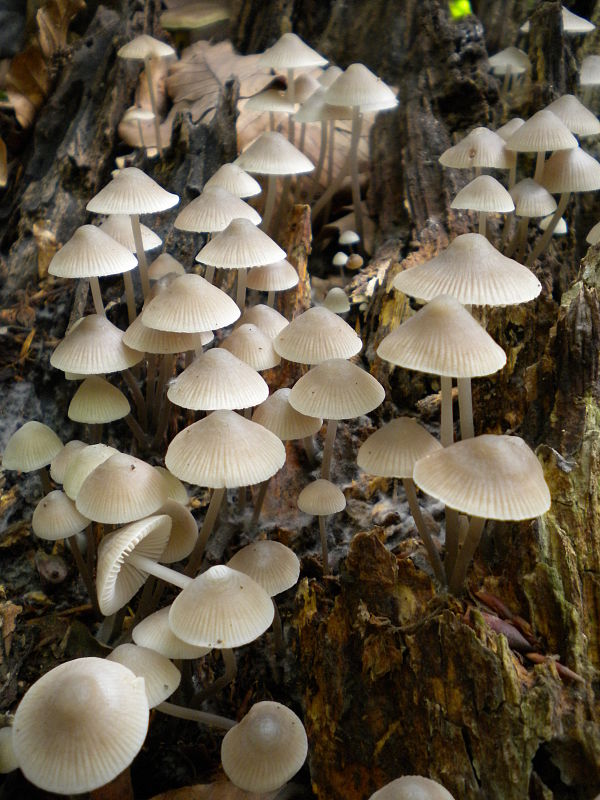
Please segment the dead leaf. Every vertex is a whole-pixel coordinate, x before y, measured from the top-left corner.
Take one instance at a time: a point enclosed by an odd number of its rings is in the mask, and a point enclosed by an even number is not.
[[[201,2],[189,2],[185,0],[183,3],[165,3],[170,8],[160,15],[160,24],[166,30],[193,30],[197,33],[201,29],[213,26],[217,23],[226,21],[231,18],[231,11],[226,4],[212,0],[205,0]]]
[[[49,59],[58,51],[64,49],[67,45],[67,36],[70,23],[77,13],[85,7],[85,0],[49,0],[44,7],[39,9],[36,16],[40,44],[43,54]]]
[[[2,636],[4,648],[4,653],[9,657],[14,632],[16,628],[16,619],[23,609],[22,606],[14,604],[10,601],[0,602],[0,627],[2,631]]]
[[[41,280],[47,275],[49,264],[59,248],[54,232],[46,227],[47,222],[43,220],[34,223],[32,231],[38,250],[37,258],[38,264],[38,276]]]

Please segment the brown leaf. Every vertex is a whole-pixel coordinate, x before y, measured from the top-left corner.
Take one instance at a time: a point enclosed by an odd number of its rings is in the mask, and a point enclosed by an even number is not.
[[[86,6],[85,0],[49,0],[44,7],[39,9],[36,16],[40,45],[43,53],[48,59],[52,57],[54,53],[65,48],[67,44],[67,36],[70,23],[77,13]]]
[[[0,602],[0,628],[2,631],[2,636],[5,654],[9,657],[14,632],[16,628],[16,619],[22,611],[22,606],[16,605],[10,601]]]
[[[46,64],[40,49],[36,46],[30,46],[22,53],[18,54],[12,59],[6,85],[7,89],[11,89],[26,96],[33,105],[37,108],[41,107],[49,88],[49,81]]]

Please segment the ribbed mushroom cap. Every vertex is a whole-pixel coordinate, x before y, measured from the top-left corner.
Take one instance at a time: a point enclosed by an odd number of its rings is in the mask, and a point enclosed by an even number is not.
[[[235,219],[241,218],[246,219],[254,225],[258,225],[261,220],[260,215],[249,205],[245,201],[220,186],[209,186],[204,188],[203,192],[186,206],[177,216],[174,223],[174,227],[180,230],[192,232],[216,232],[224,230]]]
[[[299,75],[294,80],[294,99],[296,104],[303,104],[317,91],[322,89],[321,85],[316,78],[312,77],[312,75],[304,73]]]
[[[274,88],[268,88],[248,98],[245,105],[245,109],[257,112],[277,112],[289,114],[294,112],[296,106],[287,99],[286,93]]]
[[[0,774],[7,774],[19,768],[18,760],[14,751],[12,726],[8,726],[0,729]]]
[[[168,253],[162,253],[148,266],[148,276],[150,280],[156,281],[168,275],[183,275],[186,271],[183,265]]]
[[[555,114],[569,129],[573,133],[579,136],[590,136],[600,133],[600,122],[595,115],[584,106],[574,95],[566,94],[557,99],[545,108]]]
[[[334,484],[328,480],[320,478],[307,485],[299,494],[297,502],[299,509],[305,513],[318,516],[328,516],[332,514],[339,513],[345,509],[346,505],[346,499],[342,491]]]
[[[32,519],[32,530],[40,538],[52,541],[70,537],[86,528],[90,520],[78,512],[73,501],[61,490],[53,490],[43,497],[38,503],[34,511]]]
[[[136,254],[136,249],[130,217],[126,214],[112,214],[103,222],[99,226],[99,230],[108,235],[113,239],[124,247],[131,253]],[[144,251],[149,251],[161,246],[162,240],[158,235],[145,225],[140,224],[142,243]]]
[[[267,336],[273,340],[282,330],[288,326],[289,322],[285,317],[273,308],[263,304],[257,304],[246,309],[234,327],[236,328],[243,324],[254,324],[264,332]]]
[[[239,550],[229,561],[227,565],[231,568],[248,575],[265,590],[270,598],[296,585],[299,577],[300,565],[299,559],[291,549],[278,541],[270,540],[258,540]]]
[[[529,301],[538,296],[541,290],[541,283],[528,268],[503,255],[481,234],[471,233],[457,236],[447,248],[431,260],[399,273],[393,281],[393,287],[408,295],[430,302],[440,295],[450,295],[463,304],[482,305],[507,305]]]
[[[352,118],[352,108],[345,106],[336,106],[327,103],[325,98],[326,94],[326,87],[322,87],[314,92],[303,104],[299,110],[294,114],[293,119],[298,122],[310,123],[337,120],[347,120]]]
[[[129,107],[125,112],[121,120],[122,122],[129,121],[148,121],[153,120],[155,115],[151,110],[134,105]]]
[[[586,242],[591,245],[596,245],[600,240],[600,222],[597,223],[591,228],[586,237]]]
[[[362,349],[362,341],[352,328],[336,314],[321,306],[311,308],[297,317],[277,335],[274,341],[275,350],[284,358],[290,361],[306,364],[318,364],[326,360],[338,358],[343,359],[350,358]]]
[[[282,388],[277,390],[255,409],[252,420],[268,429],[283,441],[301,439],[316,434],[322,426],[322,419],[318,417],[307,416],[295,410],[289,403],[290,388]]]
[[[446,505],[463,513],[487,519],[506,520],[524,520],[542,515],[550,508],[551,498],[540,463],[533,452],[523,440],[516,436],[486,434],[458,442],[431,454],[418,461],[414,469],[413,478],[418,487],[431,496],[441,501]]]
[[[515,159],[514,155],[506,150],[506,141],[496,133],[484,127],[476,127],[460,142],[444,151],[438,160],[443,166],[461,169],[477,167],[488,168],[509,169],[514,163]]]
[[[219,347],[227,350],[255,370],[260,371],[270,369],[280,364],[281,358],[274,348],[272,340],[262,331],[257,326],[247,323],[234,329],[221,343]]]
[[[582,61],[579,73],[579,86],[595,86],[600,85],[600,56],[596,55],[588,55]]]
[[[144,679],[145,691],[149,707],[153,708],[166,700],[178,688],[181,678],[181,673],[169,659],[153,650],[133,644],[126,643],[118,646],[107,656],[106,660],[120,664],[127,668],[137,676]]]
[[[149,464],[128,454],[116,453],[97,466],[87,477],[81,486],[76,498],[77,509],[90,519],[107,524],[119,524],[141,519],[157,511],[168,499],[168,488],[166,482]]]
[[[89,212],[104,214],[144,214],[164,211],[176,205],[179,201],[178,195],[170,193],[165,190],[150,177],[136,167],[127,167],[119,171],[112,180],[89,201],[86,207]]]
[[[548,190],[531,178],[527,178],[517,183],[509,190],[515,204],[515,212],[517,216],[530,218],[535,217],[545,216],[554,212],[557,206],[556,202]]]
[[[43,423],[31,420],[25,423],[11,436],[6,444],[2,458],[3,469],[27,472],[33,471],[48,465],[63,449],[63,444],[55,432]]]
[[[348,297],[345,292],[341,287],[332,287],[328,292],[323,302],[324,307],[330,311],[337,314],[342,314],[348,312],[350,309],[350,303]]]
[[[478,211],[506,213],[514,210],[514,204],[510,194],[496,179],[488,175],[482,175],[477,177],[458,192],[451,205],[452,209],[468,209]]]
[[[238,307],[230,297],[200,276],[193,274],[186,274],[177,277],[162,291],[145,306],[143,314],[143,321],[147,326],[160,330],[179,332],[196,333],[226,327],[238,319],[240,312]]]
[[[68,410],[68,416],[71,420],[82,423],[95,424],[107,423],[125,417],[130,411],[130,405],[125,395],[117,387],[112,385],[104,378],[98,375],[94,375],[86,378],[77,390],[70,403]]]
[[[273,68],[277,71],[291,69],[306,69],[312,67],[324,66],[329,62],[325,58],[307,44],[296,34],[289,32],[283,34],[275,44],[265,50],[260,56],[259,65]]]
[[[515,117],[517,118],[513,118],[495,131],[505,142],[526,122],[521,118]]]
[[[351,418],[367,414],[383,402],[385,395],[385,391],[382,385],[366,371],[348,361],[341,359],[333,359],[318,364],[296,382],[289,395],[289,402],[298,412],[311,416],[337,420]]]
[[[283,259],[271,264],[254,267],[247,273],[247,288],[262,291],[284,291],[294,287],[299,283],[298,272],[287,260]]]
[[[185,505],[189,502],[187,491],[181,481],[173,475],[165,467],[157,466],[153,468],[163,477],[166,482],[168,489],[168,497],[180,504]]]
[[[64,473],[63,488],[65,492],[70,499],[75,500],[82,484],[89,474],[99,465],[111,456],[119,452],[114,448],[103,444],[87,445],[78,451],[68,465]]]
[[[143,33],[124,45],[117,51],[117,55],[122,58],[129,59],[144,59],[148,57],[157,58],[161,58],[168,57],[177,53],[170,45]]]
[[[454,800],[453,796],[440,784],[433,780],[420,776],[411,776],[404,776],[389,783],[370,796],[369,800]]]
[[[169,627],[168,620],[171,607],[170,605],[150,615],[135,626],[132,631],[132,637],[135,644],[151,649],[170,659],[193,659],[200,658],[209,653],[211,648],[195,646],[178,638]]]
[[[97,658],[89,657],[63,663],[48,672],[32,685],[23,698],[16,712],[13,728],[13,744],[20,767],[30,782],[47,791],[70,795],[91,791],[111,781],[129,765],[142,746],[147,732],[149,712],[143,681],[122,665]]]
[[[442,295],[432,300],[413,316],[385,337],[378,347],[377,356],[397,366],[443,376],[460,377],[473,377],[492,374],[502,368],[506,362],[506,354],[474,319],[459,301],[448,295]]]
[[[193,332],[183,332],[160,330],[145,325],[145,307],[141,314],[129,325],[124,334],[123,340],[126,345],[141,351],[154,354],[174,354],[196,349],[211,341],[213,336],[211,331]]]
[[[102,315],[93,314],[82,318],[60,342],[50,357],[50,362],[52,366],[65,372],[74,372],[84,375],[109,373],[126,369],[138,363],[143,357],[143,353],[126,346],[123,341],[123,332]]]
[[[542,178],[542,182],[546,189],[553,194],[560,193],[595,191],[600,189],[600,163],[578,146],[574,150],[554,152],[545,163]]]
[[[55,483],[63,484],[64,478],[67,467],[78,451],[89,446],[79,440],[71,440],[65,443],[64,447],[52,460],[50,464],[50,476]]]
[[[93,225],[83,225],[77,229],[71,238],[53,257],[48,268],[50,274],[65,278],[72,278],[97,277],[118,274],[132,270],[137,264],[137,260],[132,253],[99,228]]]
[[[160,558],[160,562],[164,564],[176,563],[188,557],[193,550],[198,538],[198,526],[193,516],[186,506],[181,503],[169,498],[156,514],[167,514],[171,519],[171,531],[168,543]]]
[[[263,402],[268,395],[268,386],[262,377],[253,368],[226,349],[220,348],[213,348],[195,358],[191,365],[182,372],[169,387],[167,395],[170,401],[178,406],[195,410],[207,410],[249,408]]]
[[[556,224],[553,231],[552,236],[559,236],[566,235],[568,231],[568,227],[565,220],[562,216]],[[538,224],[541,230],[545,231],[548,227],[552,221],[553,215],[549,215],[541,219]]]
[[[537,112],[528,120],[507,140],[506,145],[508,149],[520,152],[540,152],[570,149],[578,146],[577,140],[562,121],[550,111],[542,110]]]
[[[213,488],[232,488],[260,483],[275,474],[285,463],[285,449],[280,439],[261,426],[232,411],[221,410],[213,412],[205,418],[184,429],[170,442],[165,459],[166,467],[180,479],[197,485]]]
[[[527,53],[516,47],[510,46],[489,57],[489,63],[493,73],[499,75],[505,75],[510,70],[511,74],[518,75],[528,71],[531,66]]]
[[[357,106],[362,109],[376,108],[380,110],[395,107],[398,103],[397,99],[392,90],[379,78],[364,65],[360,63],[353,63],[335,80],[327,90],[326,99],[327,103],[338,106]]]
[[[275,131],[268,131],[263,133],[240,154],[234,163],[248,172],[267,175],[285,175],[302,174],[310,172],[314,169],[314,164],[281,134]],[[275,258],[270,261],[279,260]]]
[[[595,25],[582,17],[578,16],[565,7],[561,5],[561,12],[563,31],[566,34],[582,34],[590,32],[595,29]],[[518,29],[524,33],[528,33],[530,29],[530,21],[528,20]]]
[[[261,193],[261,188],[259,183],[241,167],[233,163],[228,163],[221,166],[208,180],[205,185],[205,189],[211,186],[221,186],[228,191],[241,198],[245,198],[255,196]]]
[[[274,611],[272,600],[262,587],[245,574],[224,565],[217,565],[198,576],[179,594],[173,603],[169,615],[169,625],[177,637],[197,646],[227,649],[250,643],[264,633],[273,621]]]
[[[128,556],[134,553],[147,557],[155,561],[159,560],[168,542],[170,533],[171,519],[166,515],[158,515],[134,522],[107,535],[101,541],[98,549],[97,572],[96,583],[100,610],[106,617],[114,613],[127,604],[147,579],[147,573],[128,563]]]
[[[343,70],[336,65],[331,65],[324,70],[318,78],[319,82],[325,89],[329,88],[338,77],[342,74]]]
[[[224,230],[214,236],[200,251],[196,257],[196,261],[223,269],[236,269],[272,263],[284,258],[286,254],[270,237],[246,219],[233,219]]]
[[[290,709],[273,701],[263,701],[253,705],[241,722],[227,732],[222,742],[221,751],[222,766],[226,774],[235,785],[246,791],[260,793],[270,792],[280,788],[297,773],[304,763],[308,750],[308,741],[302,722]]]
[[[387,423],[366,439],[359,449],[357,457],[357,465],[369,474],[384,477],[403,478],[412,478],[414,464],[421,458],[442,448],[441,443],[412,418],[402,417]]]

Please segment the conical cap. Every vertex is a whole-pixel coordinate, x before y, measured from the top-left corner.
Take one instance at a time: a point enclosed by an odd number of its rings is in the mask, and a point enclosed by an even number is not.
[[[111,456],[119,452],[114,448],[103,444],[87,445],[78,451],[67,466],[64,475],[63,488],[65,492],[70,499],[75,500],[84,481],[91,472],[100,464]]]
[[[53,257],[48,268],[50,274],[65,278],[72,278],[97,277],[118,274],[132,270],[137,264],[137,260],[131,252],[97,227],[92,225],[83,225],[77,229],[71,238]]]
[[[189,501],[187,491],[181,481],[169,472],[165,467],[155,466],[154,468],[163,478],[167,483],[169,499],[175,500],[178,504],[187,505]]]
[[[123,341],[123,332],[102,315],[95,314],[81,318],[78,322],[57,346],[49,359],[52,366],[65,372],[76,372],[84,375],[109,373],[126,369],[138,363],[143,357],[143,353],[126,346]]]
[[[78,512],[73,501],[69,499],[63,491],[53,490],[43,497],[37,504],[32,517],[32,530],[40,538],[53,541],[69,537],[85,529],[91,521]]]
[[[511,150],[522,152],[541,152],[576,148],[578,144],[574,136],[559,118],[550,111],[542,110],[537,112],[519,128],[506,142],[506,147]]]
[[[28,472],[36,470],[48,465],[63,449],[63,444],[55,432],[43,423],[33,420],[25,423],[10,437],[5,447],[2,457],[2,465],[4,469]]]
[[[313,307],[298,316],[278,334],[274,341],[275,350],[285,359],[305,364],[317,364],[334,358],[347,359],[355,355],[362,349],[362,341],[352,328],[337,315],[323,307]]]
[[[273,308],[263,304],[257,304],[246,309],[234,326],[236,328],[243,324],[254,324],[259,328],[272,340],[289,324],[288,320],[281,314]]]
[[[129,669],[137,676],[144,679],[144,687],[149,707],[153,708],[166,700],[178,688],[181,678],[181,673],[169,659],[150,649],[129,643],[125,643],[117,646],[107,657],[108,661],[118,663]]]
[[[186,271],[183,265],[168,253],[164,252],[159,255],[148,267],[148,276],[151,281],[156,281],[168,275],[184,275]]]
[[[83,441],[77,440],[71,440],[65,443],[64,447],[52,460],[50,464],[50,477],[55,483],[62,484],[64,480],[65,473],[68,466],[78,451],[88,446]]]
[[[581,87],[586,86],[595,86],[600,85],[600,55],[588,55],[582,61],[579,73],[579,84]]]
[[[305,513],[318,516],[327,516],[343,511],[346,506],[346,499],[341,489],[327,479],[320,478],[307,485],[300,493],[297,502],[299,509]]]
[[[285,93],[275,88],[267,88],[248,98],[245,105],[245,109],[257,112],[275,112],[289,114],[295,112],[295,105],[288,100]]]
[[[571,132],[579,136],[590,136],[600,134],[600,122],[597,117],[580,102],[574,95],[566,94],[557,99],[548,105],[546,109],[558,116]]]
[[[555,153],[545,162],[542,182],[546,189],[553,194],[560,193],[596,191],[600,188],[600,163],[579,147],[568,151],[560,151]]]
[[[402,417],[387,423],[366,439],[359,449],[357,457],[357,465],[366,472],[377,476],[403,479],[412,477],[414,466],[417,461],[432,452],[439,450],[443,445],[412,418]]]
[[[336,420],[347,419],[367,414],[383,402],[385,395],[385,390],[377,380],[366,371],[348,361],[341,359],[334,359],[322,363],[314,367],[296,382],[289,395],[289,402],[300,413],[310,416]]]
[[[495,131],[505,142],[526,122],[521,118],[515,117],[517,118],[513,118]]]
[[[326,59],[308,45],[296,34],[289,32],[283,34],[277,42],[262,53],[259,60],[260,66],[271,67],[277,71],[281,70],[306,68],[324,66],[328,63]]]
[[[522,217],[535,217],[546,216],[553,213],[556,209],[557,205],[553,197],[545,188],[531,178],[527,178],[517,183],[509,190],[515,204],[515,215]]]
[[[247,279],[247,288],[262,291],[284,291],[294,287],[298,284],[299,280],[298,274],[296,270],[287,260],[283,259],[268,265],[254,267],[248,272]]]
[[[104,424],[125,417],[130,411],[130,405],[128,400],[121,390],[111,384],[104,378],[97,375],[86,377],[77,390],[70,403],[68,410],[68,417],[73,421],[90,424]]]
[[[398,102],[392,90],[379,78],[360,62],[349,65],[345,71],[341,74],[327,90],[326,95],[326,102],[338,106],[357,106],[368,110],[370,106],[382,109],[395,107]]]
[[[227,565],[231,568],[248,575],[266,591],[268,595],[272,597],[296,585],[299,577],[300,565],[299,559],[291,549],[278,541],[268,540],[261,540],[252,543],[241,549],[230,559]]]
[[[236,328],[221,342],[220,347],[227,350],[255,370],[260,371],[270,369],[280,364],[281,358],[275,350],[271,339],[255,325],[247,323]]]
[[[507,213],[514,210],[514,203],[508,191],[494,178],[488,175],[482,175],[477,177],[458,192],[451,205],[452,209],[467,209],[492,213]]]
[[[337,314],[342,314],[347,313],[350,309],[350,303],[346,292],[340,287],[332,287],[328,292],[323,302],[324,307],[330,311]]]
[[[125,344],[137,350],[154,354],[174,354],[194,350],[204,344],[202,338],[203,332],[185,333],[173,331],[158,330],[144,324],[144,311],[130,324],[124,334],[123,340]]]
[[[281,134],[275,131],[269,131],[263,133],[243,151],[234,163],[248,172],[269,175],[285,175],[302,174],[310,172],[314,169],[314,164]],[[283,255],[270,260],[278,260]]]
[[[131,59],[160,58],[168,57],[176,54],[176,51],[168,44],[146,34],[143,34],[136,37],[132,40],[124,45],[117,51],[117,55],[122,58]]]
[[[322,426],[322,419],[318,417],[307,416],[295,410],[289,403],[290,388],[282,388],[277,390],[255,409],[252,420],[271,431],[283,441],[302,439],[317,433]]]
[[[284,258],[286,254],[270,237],[246,219],[234,219],[224,230],[214,236],[200,251],[196,257],[196,261],[220,268],[229,269],[236,269],[271,263]]]
[[[132,631],[132,637],[135,644],[151,649],[170,659],[193,659],[200,658],[209,653],[211,648],[195,646],[184,641],[175,636],[169,626],[168,621],[171,606],[170,605],[150,615],[135,626]]]
[[[211,177],[205,184],[205,188],[212,186],[221,186],[232,194],[241,198],[246,198],[255,196],[261,193],[261,188],[259,183],[255,179],[239,166],[233,163],[228,163],[221,166]]]
[[[174,279],[167,287],[148,303],[143,312],[143,322],[149,327],[167,331],[195,333],[226,327],[239,318],[240,310],[230,297],[200,276],[193,274],[185,274]]]
[[[192,232],[218,232],[224,230],[233,219],[242,218],[249,220],[253,225],[258,225],[261,220],[260,215],[249,205],[245,201],[219,186],[207,186],[200,195],[190,202],[177,216],[174,223],[174,227],[180,230]]]
[[[458,143],[444,151],[438,160],[443,166],[461,169],[472,168],[489,168],[508,169],[514,165],[515,161],[514,153],[507,152],[505,140],[495,132],[483,127],[477,127]]]
[[[89,201],[86,207],[89,212],[104,214],[144,214],[164,211],[176,205],[179,201],[178,195],[170,193],[165,190],[150,177],[136,167],[128,167],[118,171],[114,178]]]
[[[326,93],[326,89],[322,87],[316,91],[306,100],[298,111],[294,114],[293,119],[298,122],[310,123],[313,122],[324,122],[334,120],[348,120],[352,118],[352,108],[345,106],[339,106],[328,104],[325,99]]]
[[[171,529],[169,541],[160,558],[160,562],[164,564],[176,563],[188,557],[193,550],[198,538],[198,526],[193,516],[186,506],[169,498],[166,502],[158,511],[158,515],[167,514],[171,519]]]
[[[99,230],[108,235],[130,252],[136,254],[136,249],[130,216],[126,214],[112,214],[103,222],[99,226]],[[144,251],[149,251],[161,246],[163,240],[146,225],[140,224],[142,243]]]
[[[370,800],[454,800],[454,798],[442,785],[431,779],[416,775],[406,775],[392,781],[371,795]]]
[[[489,57],[489,63],[493,73],[499,75],[504,75],[508,72],[514,75],[519,75],[528,71],[531,66],[527,53],[516,47],[510,46]]]

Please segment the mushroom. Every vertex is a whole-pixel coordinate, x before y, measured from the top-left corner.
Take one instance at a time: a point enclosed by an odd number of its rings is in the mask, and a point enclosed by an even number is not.
[[[318,517],[323,567],[323,574],[327,575],[329,571],[327,536],[325,524],[326,518],[333,514],[339,513],[346,508],[346,499],[342,491],[330,481],[324,478],[320,478],[306,486],[300,493],[297,500],[298,508],[305,513]]]
[[[453,796],[439,783],[431,779],[422,776],[414,775],[406,775],[392,781],[371,795],[370,800],[454,800]]]
[[[43,423],[31,420],[25,423],[11,436],[6,444],[2,458],[2,465],[4,469],[25,472],[37,471],[40,477],[44,493],[48,493],[52,489],[46,468],[63,449],[63,445],[56,433]]]

